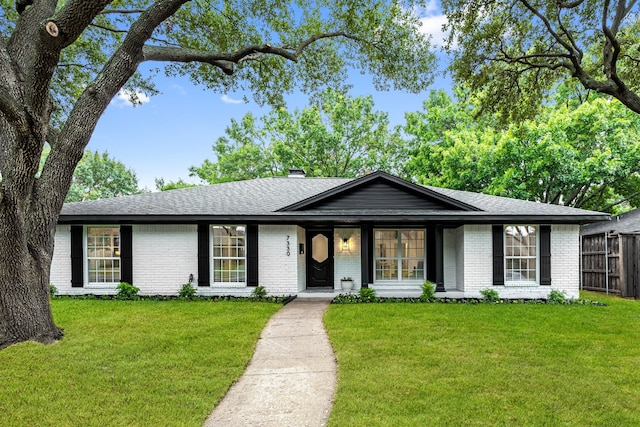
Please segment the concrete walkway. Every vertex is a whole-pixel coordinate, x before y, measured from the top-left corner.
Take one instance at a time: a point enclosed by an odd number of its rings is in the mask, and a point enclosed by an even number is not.
[[[331,410],[336,383],[336,361],[322,321],[322,317],[331,300],[325,299],[302,299],[298,298],[285,306],[270,319],[262,333],[249,366],[239,381],[232,386],[225,397],[205,422],[205,427],[218,426],[306,426],[313,427],[325,425]]]

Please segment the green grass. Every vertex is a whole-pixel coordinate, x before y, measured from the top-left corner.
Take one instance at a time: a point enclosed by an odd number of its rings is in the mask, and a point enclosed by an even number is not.
[[[52,303],[56,323],[65,330],[65,338],[58,343],[46,346],[30,342],[16,345],[0,351],[0,426],[200,426],[230,386],[242,373],[251,357],[257,339],[268,318],[282,306],[278,304],[243,302],[130,301],[101,301],[54,299]]]
[[[564,425],[575,426],[640,426],[640,302],[605,297],[586,293],[585,297],[611,304],[607,307],[571,305],[518,305],[378,304],[332,305],[325,316],[325,322],[338,359],[339,379],[337,394],[329,425],[334,426],[499,425],[518,426]]]

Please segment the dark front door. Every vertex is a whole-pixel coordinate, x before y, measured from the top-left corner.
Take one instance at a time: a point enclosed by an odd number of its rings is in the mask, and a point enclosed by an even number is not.
[[[333,288],[333,239],[331,230],[307,230],[307,288]]]

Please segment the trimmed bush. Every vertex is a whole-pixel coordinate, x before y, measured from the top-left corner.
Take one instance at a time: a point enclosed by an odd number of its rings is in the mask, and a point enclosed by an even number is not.
[[[138,295],[139,289],[131,284],[126,282],[121,282],[117,287],[117,293],[116,298],[123,300],[133,300],[138,299]]]
[[[190,283],[187,283],[183,284],[178,294],[180,298],[190,299],[196,295],[197,289]]]
[[[426,302],[435,299],[435,288],[432,282],[428,280],[426,280],[421,287],[422,291],[420,298],[421,301]]]

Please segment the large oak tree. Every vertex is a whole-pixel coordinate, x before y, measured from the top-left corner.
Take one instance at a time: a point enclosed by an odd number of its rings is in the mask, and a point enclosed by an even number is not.
[[[634,0],[443,0],[443,10],[447,17],[450,34],[448,48],[454,59],[452,67],[453,75],[458,81],[467,83],[471,91],[481,93],[484,108],[501,112],[506,119],[530,118],[535,114],[543,99],[563,81],[574,80],[585,88],[617,99],[630,110],[640,114],[640,74],[638,70],[640,63],[640,5]]]
[[[433,62],[428,40],[420,34],[412,2],[366,1],[200,0],[66,0],[19,0],[14,3],[4,0],[0,2],[0,190],[0,348],[29,339],[46,343],[60,339],[63,333],[53,322],[48,296],[50,270],[57,219],[77,165],[101,115],[123,86],[134,96],[137,90],[152,90],[152,82],[137,73],[140,64],[152,61],[168,64],[166,71],[169,75],[189,75],[196,82],[218,91],[241,89],[251,91],[258,102],[280,104],[285,94],[299,88],[309,94],[344,81],[349,67],[356,67],[373,76],[374,83],[380,88],[396,87],[418,92],[429,85]],[[52,149],[39,176],[37,168],[45,141]]]

